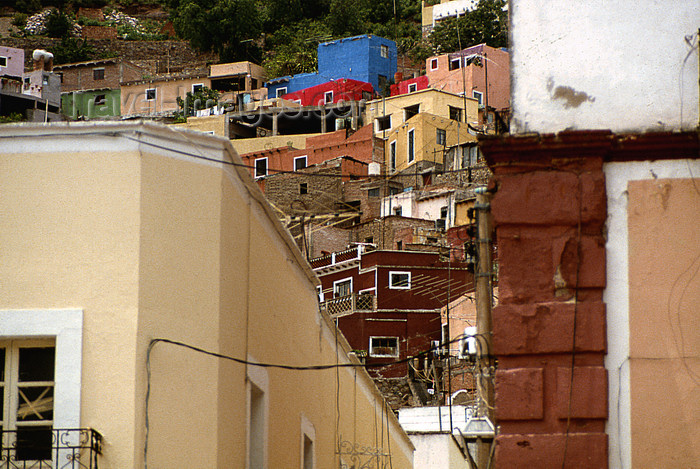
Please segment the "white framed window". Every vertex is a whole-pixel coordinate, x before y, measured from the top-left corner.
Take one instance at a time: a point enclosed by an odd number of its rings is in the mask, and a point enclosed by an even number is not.
[[[8,58],[4,56],[0,56],[0,67],[7,67],[8,62]]]
[[[263,368],[257,367],[248,367],[247,377],[248,377],[246,398],[247,402],[247,443],[248,447],[247,468],[252,469],[263,468],[267,467],[268,429],[268,410],[269,406],[268,379],[267,371]],[[248,361],[255,362],[256,360],[249,354]]]
[[[397,144],[396,140],[395,140],[390,143],[390,171],[392,172],[396,171],[396,158]]]
[[[303,156],[295,157],[294,160],[294,170],[297,171],[303,169],[307,167],[307,156],[305,155]]]
[[[266,176],[268,172],[268,157],[261,158],[255,159],[255,178],[258,178]]]
[[[83,311],[76,309],[55,309],[51,310],[0,310],[0,395],[2,413],[0,426],[5,430],[17,430],[22,441],[17,442],[3,441],[3,456],[7,455],[6,449],[13,447],[11,457],[28,461],[32,459],[37,463],[28,463],[28,467],[40,463],[35,460],[46,452],[46,442],[51,445],[52,429],[63,429],[80,428],[80,400],[81,387]],[[47,459],[64,458],[68,455],[54,448],[53,453]],[[31,443],[40,444],[34,449],[28,448]]]
[[[376,132],[384,131],[385,130],[389,130],[391,127],[391,115],[387,115],[389,116],[385,116],[379,117],[375,119],[376,125]]]
[[[334,95],[332,90],[324,93],[324,103],[327,104],[333,103]]]
[[[277,88],[275,93],[277,98],[284,96],[286,93],[287,95],[287,87],[279,87],[281,88]]]
[[[417,91],[417,84],[415,83],[413,83],[408,85],[408,92],[411,93]]]
[[[415,129],[410,129],[407,134],[407,160],[409,164],[413,162],[415,158]]]
[[[349,277],[339,280],[333,282],[333,289],[334,297],[339,297],[348,296],[352,294],[353,288],[353,277]]]
[[[389,271],[389,289],[411,289],[411,272],[403,271]]]
[[[449,69],[452,70],[459,69],[460,67],[461,62],[461,58],[455,58],[450,61],[450,65]]]
[[[473,90],[472,95],[473,93],[473,98],[475,98],[478,102],[479,106],[483,105],[483,93],[475,90]]]
[[[156,92],[156,88],[150,88],[145,90],[145,98],[147,101],[151,101],[156,99],[157,94]]]
[[[433,71],[438,69],[438,60],[437,58],[433,58],[430,62],[430,70]]]
[[[389,47],[386,45],[380,45],[380,54],[382,58],[389,58]]]
[[[369,355],[372,357],[390,357],[394,358],[399,357],[399,337],[377,336],[371,336],[369,339]]]
[[[315,428],[311,421],[303,415],[301,415],[301,469],[315,469],[315,441],[316,439]]]
[[[195,84],[192,84],[192,94],[203,91],[204,85],[203,83],[199,83]]]

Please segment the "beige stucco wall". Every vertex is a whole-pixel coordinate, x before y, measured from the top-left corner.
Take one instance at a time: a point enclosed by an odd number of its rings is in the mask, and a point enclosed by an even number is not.
[[[253,138],[235,139],[231,140],[231,144],[240,155],[248,153],[278,148],[291,146],[296,149],[306,149],[306,138],[322,134],[316,133],[312,134],[281,135]]]
[[[210,72],[209,76],[213,78],[235,75],[247,74],[254,78],[265,80],[266,78],[266,73],[264,68],[251,62],[243,61],[244,62],[239,62],[219,64],[212,64],[210,67]]]
[[[178,97],[184,98],[187,92],[191,92],[193,84],[202,84],[207,87],[212,86],[208,77],[199,77],[195,78],[171,79],[156,80],[144,82],[121,83],[121,110],[122,116],[157,114],[176,111],[179,109],[176,99]],[[156,100],[146,100],[146,90],[156,88]]]
[[[0,273],[3,280],[0,309],[53,308],[84,308],[81,425],[97,429],[105,437],[100,468],[143,467],[145,431],[146,352],[152,338],[166,338],[243,359],[303,366],[349,362],[347,342],[318,310],[313,275],[245,170],[185,155],[240,161],[226,140],[191,132],[186,137],[158,125],[109,124],[61,127],[72,132],[69,138],[56,126],[0,128],[0,136],[23,134],[23,140],[6,140],[0,152],[1,211],[3,215]],[[152,350],[149,412],[148,467],[245,467],[247,450],[247,392],[250,380],[267,383],[267,467],[301,467],[302,425],[315,431],[316,467],[337,467],[336,442],[346,440],[391,452],[393,468],[412,467],[412,446],[391,412],[387,416],[382,398],[363,368],[313,371],[292,371],[248,366],[208,356],[167,343],[157,343]]]
[[[385,159],[386,168],[390,168],[391,150],[392,142],[396,142],[396,171],[401,171],[419,161],[428,161],[443,164],[444,160],[444,149],[451,146],[477,140],[476,137],[470,134],[466,124],[443,117],[421,112],[421,113],[410,118],[405,124],[397,127],[390,131],[386,132]],[[415,160],[408,164],[408,148],[407,144],[408,134],[412,129],[415,133]],[[446,130],[446,146],[437,144],[437,129]]]
[[[628,182],[629,278],[629,342],[630,364],[631,445],[632,467],[695,467],[700,460],[700,295],[698,227],[700,223],[699,179],[651,179]]]
[[[208,133],[214,132],[212,133],[215,135],[228,138],[229,134],[228,116],[224,114],[220,115],[199,117],[188,117],[186,123],[172,124],[176,127]]]

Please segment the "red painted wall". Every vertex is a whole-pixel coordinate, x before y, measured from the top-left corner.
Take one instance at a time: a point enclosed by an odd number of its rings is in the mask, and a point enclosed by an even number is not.
[[[390,95],[393,96],[409,93],[409,85],[416,84],[416,91],[422,90],[428,88],[429,84],[429,78],[425,75],[421,75],[421,76],[401,81],[397,84],[391,85],[390,90]]]
[[[339,79],[283,95],[283,99],[291,101],[300,101],[301,105],[306,106],[319,106],[324,104],[352,101],[359,101],[363,99],[369,100],[374,98],[374,92],[372,84],[352,79]],[[325,102],[325,94],[330,91],[334,92],[332,99],[329,103]]]

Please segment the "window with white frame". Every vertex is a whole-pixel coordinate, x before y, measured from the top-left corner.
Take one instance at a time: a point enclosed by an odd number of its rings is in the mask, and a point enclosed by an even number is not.
[[[268,160],[266,156],[265,158],[261,158],[255,159],[255,177],[258,178],[266,176],[268,172],[268,165],[267,167]]]
[[[268,427],[268,378],[266,370],[260,368],[252,367],[248,370],[247,404],[248,403],[247,413],[248,461],[248,468],[250,469],[267,467]],[[256,361],[249,354],[248,361]]]
[[[334,297],[339,297],[348,296],[352,294],[352,290],[353,284],[352,277],[351,277],[333,282],[333,289]]]
[[[8,62],[8,58],[4,56],[0,56],[0,67],[7,67]]]
[[[13,449],[12,459],[18,461],[44,461],[52,459],[52,435],[54,410],[55,364],[55,345],[53,341],[41,340],[11,340],[0,342],[0,402],[3,406],[0,416],[0,428],[8,433],[3,434],[3,447]]]
[[[388,58],[389,56],[389,47],[386,45],[380,45],[380,54],[382,58]]]
[[[473,98],[475,98],[478,102],[479,106],[483,105],[483,93],[475,90],[473,90],[472,95],[473,93]]]
[[[332,90],[324,93],[324,103],[327,104],[333,103],[334,95]]]
[[[437,58],[433,58],[430,62],[430,70],[433,71],[438,69],[438,60]]]
[[[392,172],[396,171],[396,154],[397,144],[395,140],[390,143],[390,171]]]
[[[449,70],[453,70],[458,69],[460,68],[461,60],[460,58],[456,58],[451,60],[450,59]]]
[[[411,93],[417,91],[417,85],[416,83],[412,83],[408,85],[408,92]]]
[[[393,271],[389,273],[389,289],[411,289],[411,272]]]
[[[415,158],[415,129],[410,129],[407,134],[407,160],[409,164],[413,162]]]
[[[276,89],[276,97],[278,98],[284,96],[286,93],[287,95],[287,87],[281,87]]]
[[[94,104],[97,106],[106,104],[106,95],[104,94],[99,94],[95,96]]]
[[[389,130],[391,127],[391,117],[390,115],[388,116],[384,116],[376,118],[376,131],[378,132],[386,130]]]
[[[148,101],[155,100],[156,98],[156,88],[150,88],[145,90],[145,99]]]
[[[307,167],[307,156],[305,155],[305,156],[294,157],[294,170],[297,171],[303,169]]]
[[[200,83],[196,84],[192,84],[192,94],[203,91],[204,85],[203,83]]]
[[[375,336],[371,336],[369,340],[369,355],[372,357],[399,357],[399,337]]]

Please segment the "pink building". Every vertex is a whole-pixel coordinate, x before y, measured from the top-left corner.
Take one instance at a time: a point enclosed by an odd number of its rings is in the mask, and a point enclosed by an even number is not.
[[[24,61],[25,55],[23,49],[13,48],[12,47],[0,46],[0,76],[7,77],[14,77],[20,79],[22,78],[24,70]]]

